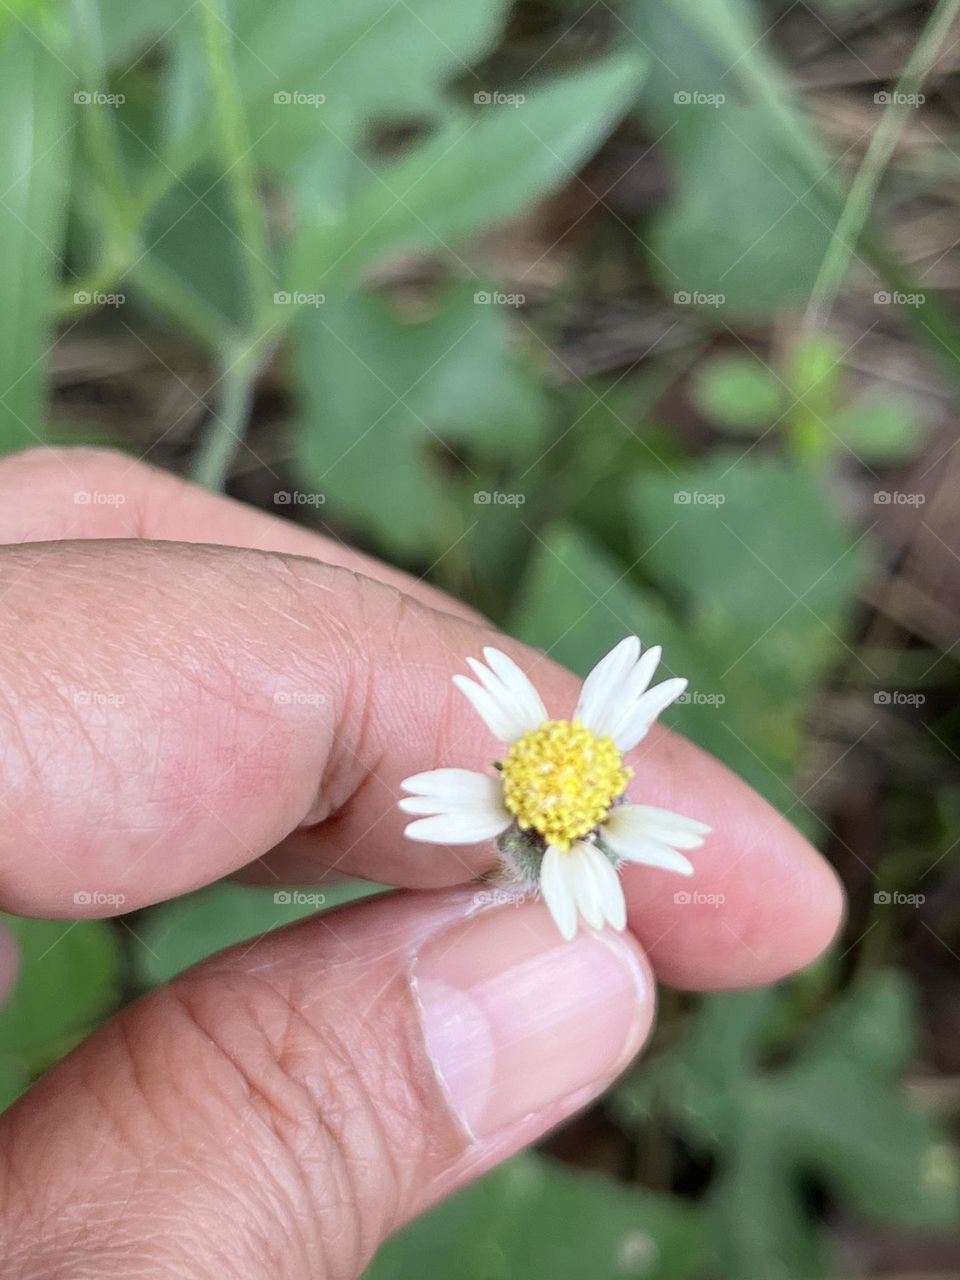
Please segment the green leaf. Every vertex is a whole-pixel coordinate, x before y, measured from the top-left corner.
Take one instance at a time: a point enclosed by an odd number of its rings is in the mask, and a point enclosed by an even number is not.
[[[910,995],[900,975],[881,972],[853,985],[803,1037],[793,1036],[793,1057],[770,1068],[766,1061],[769,1032],[780,1019],[777,1005],[790,1004],[789,993],[755,992],[703,999],[681,1043],[643,1067],[614,1093],[613,1108],[627,1127],[636,1127],[650,1111],[675,1119],[688,1141],[716,1152],[719,1171],[708,1192],[707,1204],[717,1228],[713,1239],[720,1275],[736,1280],[743,1276],[786,1274],[820,1279],[824,1274],[824,1257],[803,1192],[811,1175],[879,1221],[940,1227],[956,1221],[960,1186],[957,1164],[932,1119],[905,1094],[900,1080],[914,1039]]]
[[[693,381],[693,399],[700,411],[719,427],[751,434],[761,431],[777,419],[782,410],[784,388],[776,377],[757,358],[747,355],[730,354],[718,357],[699,367]]]
[[[689,698],[722,698],[710,717],[714,727],[704,742],[780,807],[795,807],[789,782],[796,769],[801,728],[811,694],[842,640],[865,568],[863,553],[835,515],[815,473],[776,460],[719,451],[673,475],[659,471],[640,477],[634,485],[635,553],[643,556],[643,567],[676,602],[700,651],[709,656],[714,675],[700,662],[697,667],[716,684],[697,686],[695,670]]]
[[[877,392],[853,402],[836,414],[830,425],[839,442],[857,458],[881,464],[898,462],[910,457],[916,452],[922,437],[920,422],[912,405],[902,397]]]
[[[0,453],[7,453],[44,439],[47,353],[52,339],[51,322],[54,282],[61,264],[67,181],[76,123],[69,113],[92,108],[72,104],[73,80],[56,52],[60,34],[46,31],[42,40],[18,24],[0,40],[0,116],[6,123],[0,166],[0,242],[4,248],[0,258],[0,385]]]
[[[133,952],[136,976],[144,986],[151,987],[167,981],[185,969],[227,947],[246,941],[255,941],[266,934],[300,919],[380,891],[378,886],[357,881],[300,890],[285,887],[262,889],[227,883],[219,883],[152,908],[144,921],[137,924],[137,935],[141,943]]]
[[[211,316],[214,328],[222,330],[249,331],[254,321],[244,302],[242,256],[249,251],[239,237],[226,183],[208,170],[196,169],[171,187],[147,220],[143,238],[148,247],[137,269],[174,280],[178,291],[186,293]]]
[[[454,114],[440,130],[367,183],[362,192],[346,204],[338,218],[304,215],[287,274],[289,290],[335,292],[350,283],[387,255],[410,250],[448,251],[468,236],[517,214],[571,176],[622,116],[639,87],[642,66],[634,55],[617,54],[531,92],[519,106],[489,104]]]
[[[119,65],[123,72],[132,67],[145,54],[156,51],[157,42],[175,32],[195,5],[193,0],[98,0],[105,54],[110,63]]]
[[[666,144],[675,172],[674,201],[653,223],[650,238],[654,266],[669,293],[700,294],[718,299],[719,316],[757,317],[807,299],[830,236],[829,221],[802,163],[783,147],[780,132],[763,107],[737,104],[729,100],[719,108],[688,106],[677,109],[707,113],[702,127],[694,136],[669,135]]]
[[[662,642],[672,674],[689,668],[696,655],[666,607],[652,594],[635,587],[624,574],[622,565],[573,526],[559,525],[544,530],[528,569],[519,606],[507,623],[507,630],[583,675],[626,634],[637,633],[645,646]]]
[[[113,927],[103,921],[51,921],[2,916],[3,927],[14,935],[21,953],[17,981],[11,996],[0,1010],[0,1043],[4,1050],[20,1054],[34,1064],[49,1056],[60,1043],[92,1026],[118,1003],[120,980],[119,948]]]
[[[334,0],[319,7],[310,0],[276,0],[267,12],[257,0],[242,0],[234,5],[235,59],[251,137],[260,162],[275,172],[296,172],[300,181],[307,171],[321,165],[324,174],[337,171],[353,149],[360,149],[370,125],[410,119],[430,119],[443,110],[443,85],[485,54],[500,34],[508,0],[420,0],[415,7],[386,0]],[[178,29],[178,47],[169,94],[181,138],[178,148],[189,154],[205,130],[206,68],[189,22]],[[317,174],[307,190],[321,189]]]
[[[297,440],[299,471],[305,485],[326,495],[324,507],[374,535],[396,555],[439,554],[449,546],[451,528],[465,527],[479,517],[473,494],[484,489],[471,467],[457,475],[454,449],[466,450],[471,457],[513,462],[540,448],[546,408],[544,393],[531,371],[513,354],[510,309],[490,303],[490,295],[466,287],[449,290],[431,317],[407,320],[375,293],[362,293],[331,304],[300,308],[296,325],[296,365],[306,423]]]
[[[668,293],[721,295],[720,316],[765,314],[807,298],[840,208],[830,168],[832,163],[793,99],[789,80],[766,51],[768,22],[763,9],[748,0],[666,0],[661,4],[629,0],[626,20],[652,56],[643,104],[673,172],[673,200],[655,221],[650,238],[653,266]]]
[[[598,1175],[574,1171],[533,1155],[519,1156],[403,1230],[381,1248],[363,1280],[400,1280],[427,1275],[452,1276],[469,1280],[553,1280],[557,1277],[589,1276],[591,1280],[683,1280],[698,1275],[703,1251],[703,1235],[697,1214],[673,1199],[643,1192]]]

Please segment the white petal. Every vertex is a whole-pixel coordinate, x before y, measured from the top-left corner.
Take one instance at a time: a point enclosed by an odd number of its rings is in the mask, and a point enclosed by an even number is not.
[[[510,825],[512,818],[506,811],[500,812],[492,810],[475,809],[452,811],[419,818],[407,826],[404,833],[406,837],[413,840],[442,844],[468,844],[479,843],[496,837]]]
[[[541,725],[546,718],[546,712],[541,703],[537,706],[530,698],[527,690],[509,686],[501,680],[496,673],[474,658],[468,657],[467,662],[480,684],[503,711],[507,713],[516,727],[524,733]],[[527,681],[530,690],[538,702],[535,692]],[[518,676],[523,674],[517,669]]]
[[[454,675],[453,682],[469,700],[492,734],[501,741],[511,743],[526,731],[522,718],[516,714],[515,710],[500,698],[467,677],[462,675]]]
[[[565,861],[567,878],[572,890],[578,911],[590,928],[597,930],[602,929],[604,922],[604,915],[601,892],[601,883],[595,873],[590,855],[592,851],[591,846],[584,842],[575,842],[568,852],[561,855]]]
[[[668,810],[646,805],[626,804],[615,808],[606,824],[613,827],[622,838],[650,838],[678,849],[695,849],[702,846],[705,837],[711,830],[706,824]]]
[[[640,641],[635,635],[624,639],[593,668],[584,682],[574,715],[588,728],[596,732],[606,732],[602,727],[608,715],[615,713],[619,705],[623,682],[640,655]]]
[[[615,739],[631,718],[634,708],[648,688],[662,655],[662,647],[654,646],[645,652],[625,678],[616,713],[607,719],[604,731]]]
[[[608,858],[594,845],[589,846],[592,868],[598,887],[603,915],[612,928],[621,932],[626,926],[626,905],[623,890],[618,872]]]
[[[647,837],[633,836],[625,837],[611,828],[609,819],[599,830],[600,837],[604,844],[620,857],[629,862],[638,863],[686,875],[693,874],[694,868],[687,858],[667,845]]]
[[[540,876],[540,892],[562,936],[569,942],[577,933],[577,907],[570,883],[567,876],[567,869],[564,860],[567,855],[555,847],[549,846],[542,861]]]
[[[549,717],[546,708],[536,688],[527,676],[509,656],[492,647],[486,647],[483,651],[486,662],[504,686],[513,696],[527,723],[528,729],[536,729]]]
[[[502,781],[497,777],[472,770],[456,768],[442,768],[413,775],[403,780],[400,785],[402,789],[416,796],[430,797],[453,803],[486,802],[502,794]]]
[[[621,751],[629,750],[645,737],[650,727],[659,714],[683,693],[689,682],[683,678],[673,678],[659,684],[645,693],[636,703],[629,716],[613,739]]]

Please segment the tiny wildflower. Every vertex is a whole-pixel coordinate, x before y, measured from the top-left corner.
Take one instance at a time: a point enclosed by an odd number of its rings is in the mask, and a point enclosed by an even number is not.
[[[476,680],[460,674],[453,678],[493,735],[509,746],[494,775],[458,768],[442,768],[408,777],[401,785],[407,793],[399,808],[418,817],[404,829],[410,839],[445,844],[467,844],[496,839],[504,878],[522,892],[540,892],[565,940],[575,937],[580,916],[591,929],[626,927],[626,906],[618,872],[625,861],[690,875],[694,868],[681,851],[699,848],[710,829],[705,824],[660,808],[628,802],[625,793],[634,771],[624,763],[624,754],[643,739],[657,716],[685,690],[687,680],[674,678],[649,687],[662,653],[658,646],[643,652],[637,637],[627,637],[588,674],[571,720],[552,720],[532,682],[508,656],[493,647],[484,649],[485,663],[467,659]]]

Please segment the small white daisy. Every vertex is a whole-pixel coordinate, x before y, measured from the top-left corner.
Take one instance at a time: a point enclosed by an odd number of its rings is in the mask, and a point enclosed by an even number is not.
[[[404,829],[410,839],[442,844],[470,844],[496,839],[507,878],[521,890],[540,891],[565,940],[575,937],[579,914],[590,928],[625,929],[627,909],[617,870],[627,861],[690,875],[694,867],[680,851],[698,849],[711,828],[697,821],[656,807],[626,802],[624,793],[634,771],[624,764],[623,755],[643,739],[657,716],[686,689],[687,680],[674,678],[649,688],[662,653],[658,646],[641,653],[640,641],[632,635],[621,642],[587,675],[572,720],[551,720],[534,685],[508,656],[494,648],[483,649],[486,664],[467,658],[476,681],[459,674],[453,679],[493,734],[510,747],[494,775],[458,768],[443,768],[410,776],[401,785],[409,794],[398,802],[402,811],[420,816]]]

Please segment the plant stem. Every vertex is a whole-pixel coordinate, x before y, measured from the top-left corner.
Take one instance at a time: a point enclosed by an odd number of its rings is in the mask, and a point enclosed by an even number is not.
[[[237,81],[230,40],[230,32],[225,20],[224,0],[201,0],[205,46],[213,96],[213,107],[225,180],[228,184],[243,250],[241,257],[246,278],[251,332],[258,332],[275,284],[265,219],[257,185],[251,143],[246,129],[244,103]]]
[[[221,361],[222,372],[219,383],[222,389],[219,405],[207,436],[200,448],[191,469],[192,478],[204,487],[222,492],[228,478],[230,465],[239,446],[243,441],[251,409],[255,382],[263,362],[249,349],[239,353],[234,349],[229,348],[224,351]]]
[[[203,35],[213,97],[213,107],[220,152],[242,249],[241,258],[247,302],[246,334],[221,345],[222,401],[209,433],[199,450],[191,473],[206,488],[223,489],[232,459],[246,431],[256,379],[266,357],[267,314],[275,283],[265,217],[258,190],[251,143],[246,129],[244,105],[236,75],[224,0],[201,0]]]
[[[901,73],[892,99],[885,109],[850,189],[813,287],[805,318],[806,325],[811,328],[823,327],[841,287],[857,244],[865,227],[881,178],[892,156],[911,109],[910,99],[919,92],[960,9],[960,0],[939,0]]]

